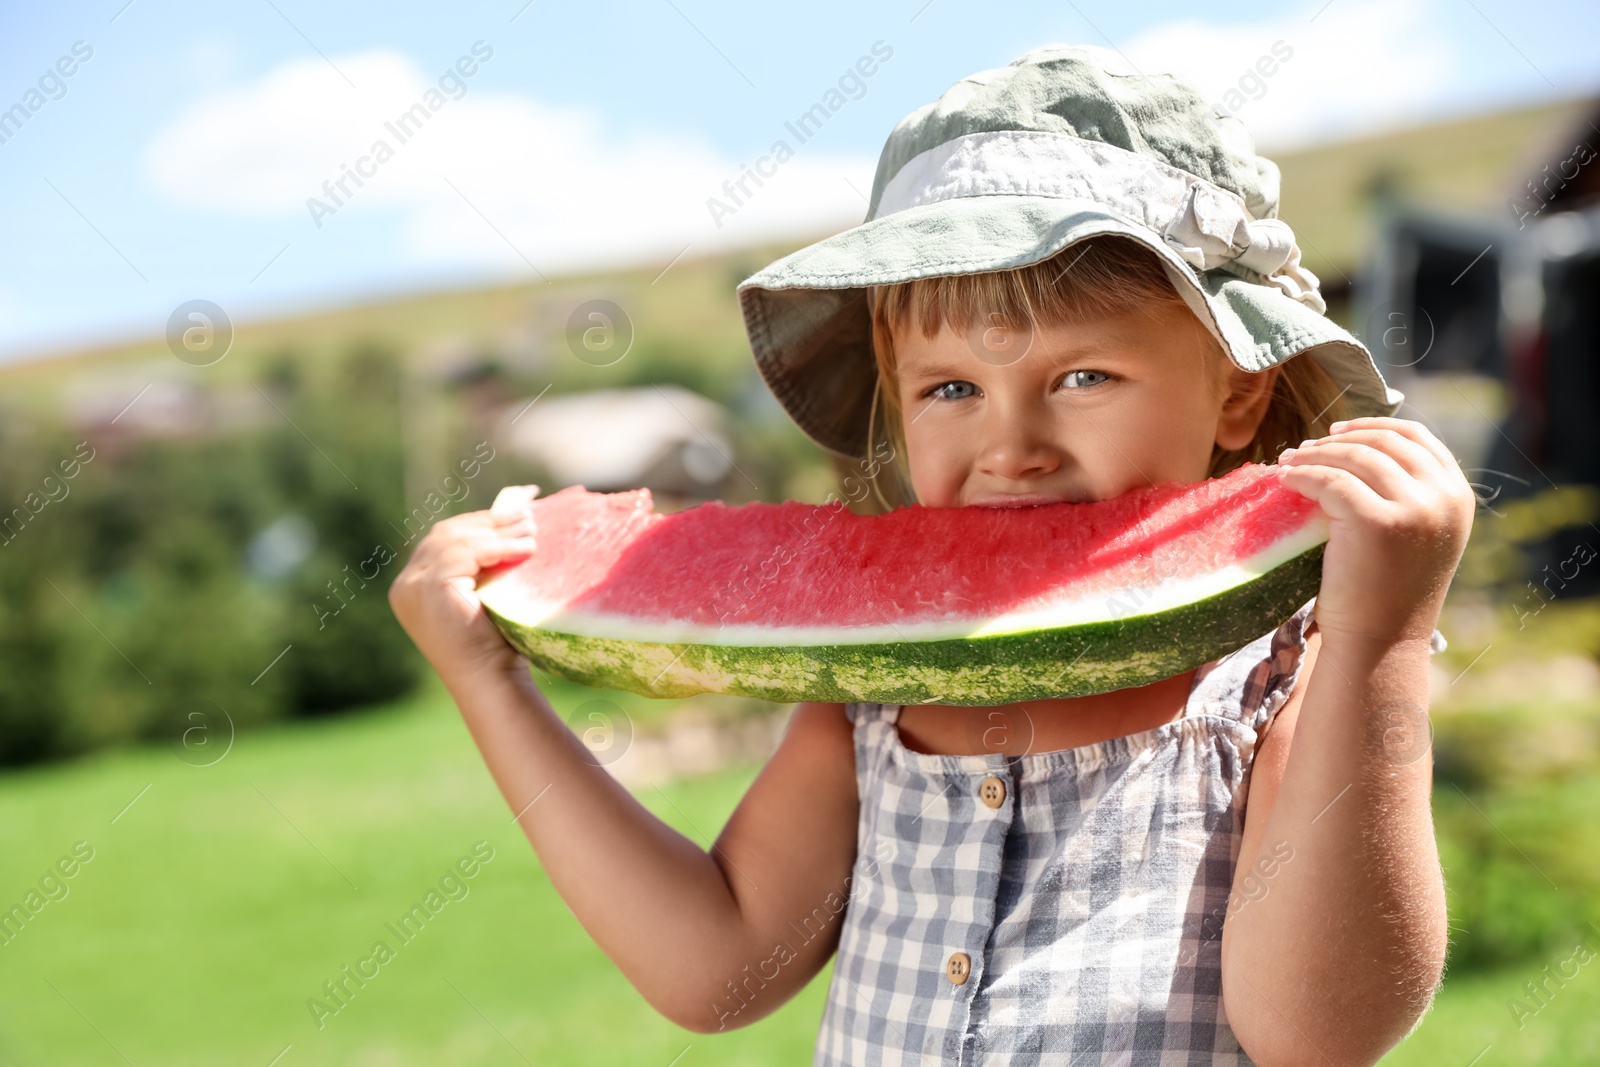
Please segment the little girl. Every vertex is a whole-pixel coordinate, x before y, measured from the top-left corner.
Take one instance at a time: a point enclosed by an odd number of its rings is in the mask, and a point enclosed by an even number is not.
[[[655,1009],[684,1027],[709,1034],[748,1024],[779,1008],[837,953],[814,1064],[1372,1064],[1426,1012],[1441,975],[1447,940],[1442,877],[1430,817],[1428,658],[1444,596],[1469,532],[1476,499],[1451,453],[1419,423],[1393,418],[1401,403],[1359,341],[1333,323],[1277,205],[1277,172],[1238,124],[1177,79],[1128,71],[1105,49],[1050,46],[964,80],[896,125],[881,155],[866,223],[779,260],[738,287],[753,350],[764,378],[796,423],[837,458],[876,457],[872,487],[885,505],[1004,506],[1105,499],[1156,482],[1193,482],[1276,457],[1284,484],[1318,502],[1331,522],[1319,595],[1246,647],[1171,679],[1105,694],[986,708],[804,703],[709,854],[647,812],[574,737],[476,604],[479,570],[536,550],[531,520],[511,490],[490,510],[443,520],[424,539],[389,594],[397,616],[448,686],[495,779],[560,894],[591,935]]]

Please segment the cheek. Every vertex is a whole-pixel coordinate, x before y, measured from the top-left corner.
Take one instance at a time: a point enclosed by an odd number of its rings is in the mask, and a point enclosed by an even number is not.
[[[1128,455],[1141,457],[1141,465],[1151,465],[1175,475],[1187,474],[1196,462],[1208,461],[1210,454],[1211,430],[1188,412],[1175,410],[1166,418],[1145,422],[1135,440],[1127,443]]]
[[[926,506],[947,506],[958,492],[970,462],[961,452],[960,442],[948,434],[926,432],[922,426],[907,427],[907,469],[918,499]]]
[[[1178,398],[1152,394],[1141,399],[1137,407],[1117,413],[1124,417],[1112,417],[1108,411],[1098,417],[1097,428],[1074,438],[1073,458],[1085,473],[1099,500],[1159,481],[1195,482],[1202,479],[1210,463],[1211,435],[1199,419]]]

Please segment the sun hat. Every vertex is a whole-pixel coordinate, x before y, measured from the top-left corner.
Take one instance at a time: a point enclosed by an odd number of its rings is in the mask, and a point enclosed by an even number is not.
[[[1308,352],[1341,387],[1355,415],[1395,415],[1405,395],[1387,385],[1366,346],[1326,316],[1317,277],[1302,265],[1292,229],[1278,217],[1279,173],[1238,119],[1209,104],[1194,87],[1170,74],[1142,75],[1108,48],[1052,44],[1028,52],[1011,63],[968,76],[897,123],[882,150],[864,223],[784,256],[738,284],[737,293],[757,367],[774,396],[807,435],[836,454],[864,458],[876,377],[866,287],[935,276],[1003,270],[1039,262],[1092,235],[1117,234],[1137,240],[1157,254],[1175,288],[1240,369],[1257,372]]]

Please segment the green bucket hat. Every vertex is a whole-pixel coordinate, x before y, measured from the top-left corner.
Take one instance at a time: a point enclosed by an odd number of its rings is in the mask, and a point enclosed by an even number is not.
[[[1358,415],[1395,415],[1405,396],[1386,384],[1366,346],[1327,317],[1316,277],[1302,265],[1292,229],[1277,216],[1280,174],[1238,120],[1211,107],[1196,89],[1171,75],[1140,76],[1115,53],[1096,46],[1049,45],[964,79],[896,124],[881,153],[865,222],[779,259],[739,284],[737,292],[757,367],[775,397],[808,436],[836,454],[864,458],[876,377],[866,287],[935,276],[1003,270],[1033,264],[1093,235],[1118,234],[1138,240],[1157,254],[1177,290],[1238,367],[1258,372],[1307,352],[1330,374]]]

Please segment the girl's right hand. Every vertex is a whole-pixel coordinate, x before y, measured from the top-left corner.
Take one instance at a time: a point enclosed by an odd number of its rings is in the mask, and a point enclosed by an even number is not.
[[[528,662],[505,640],[481,606],[475,591],[479,572],[491,565],[528,557],[536,549],[536,531],[529,504],[540,488],[534,485],[503,488],[491,509],[465,513],[438,521],[422,539],[388,591],[389,604],[404,629],[446,683],[497,671],[526,676]]]

